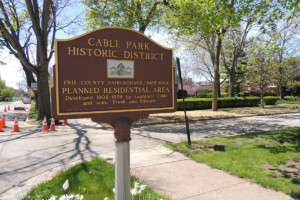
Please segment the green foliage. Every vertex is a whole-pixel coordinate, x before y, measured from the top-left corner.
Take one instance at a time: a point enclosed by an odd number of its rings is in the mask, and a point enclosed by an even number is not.
[[[300,160],[299,145],[297,141],[300,137],[300,128],[290,128],[281,130],[265,132],[252,133],[239,136],[223,137],[196,141],[192,141],[192,145],[188,146],[187,142],[168,145],[171,149],[183,153],[197,162],[205,163],[214,168],[221,169],[231,174],[248,180],[252,182],[257,183],[264,187],[279,190],[296,198],[300,198],[300,190],[299,179],[297,179],[296,167],[287,163],[292,161],[296,162]],[[225,151],[219,151],[214,148],[216,145],[220,145],[224,146]],[[289,170],[290,168],[294,168],[294,170]]]
[[[269,96],[265,96],[264,99],[265,106],[266,105],[276,105],[276,104],[279,99],[278,97]]]
[[[2,80],[0,80],[0,91],[6,87],[5,84],[6,83]]]
[[[102,159],[95,157],[92,161],[88,161],[77,165],[55,176],[53,179],[41,184],[35,188],[31,190],[31,192],[24,197],[23,200],[30,200],[34,199],[36,200],[49,199],[53,195],[60,197],[65,194],[78,194],[83,195],[85,200],[105,199],[103,198],[107,197],[110,199],[114,199],[114,194],[113,190],[114,186],[114,165],[110,164]],[[150,194],[151,198],[149,200],[156,200],[162,198],[167,200],[168,198],[155,192],[151,188],[147,187],[140,195],[131,196],[133,200],[143,199],[147,200],[147,196]],[[69,180],[70,186],[67,190],[63,190],[62,186],[67,179]],[[138,181],[136,177],[131,177],[131,188],[135,187],[133,182]]]
[[[38,115],[38,113],[36,109],[35,110],[36,102],[34,101],[35,100],[31,101],[31,107],[29,112],[28,119],[33,120],[37,119]]]
[[[287,98],[284,100],[278,100],[277,103],[280,104],[300,104],[300,98]]]
[[[165,6],[165,2],[159,2],[155,0],[151,0],[145,1],[137,0],[127,1],[129,0],[111,1],[103,1],[85,0],[84,2],[87,7],[85,14],[86,24],[86,28],[90,29],[94,29],[98,27],[109,26],[118,26],[132,28],[136,29],[141,32],[144,32],[148,26],[154,26],[161,23],[164,12]]]
[[[196,98],[212,98],[213,96],[213,94],[211,93],[197,93],[196,96]]]
[[[12,88],[6,87],[3,89],[1,89],[1,96],[5,99],[11,97],[15,94],[16,90]]]
[[[198,93],[194,96],[197,98],[212,98],[213,96],[213,94],[211,93]],[[228,93],[221,93],[221,97],[228,97]]]
[[[181,89],[177,91],[177,99],[182,99],[183,98],[182,95],[183,93],[184,98],[187,98],[188,96],[188,94],[186,90],[183,90]]]
[[[241,97],[249,97],[250,96],[250,92],[249,91],[246,91],[238,93],[238,96]]]
[[[244,107],[249,107],[258,106],[260,102],[260,98],[258,97],[226,97],[222,98],[218,98],[218,108],[225,108]],[[210,109],[212,105],[212,98],[188,98],[190,99],[185,99],[186,109],[191,110]],[[278,97],[266,96],[268,97],[264,97],[265,106],[266,105],[275,105],[277,100],[278,100]],[[183,110],[183,103],[182,99],[177,99],[177,110]]]
[[[227,97],[223,98],[218,98],[218,108],[222,108],[241,107],[246,107],[257,106],[259,103],[259,98],[255,97],[241,98],[243,97]],[[210,98],[192,98],[190,99],[186,99],[186,109],[189,110],[207,109],[211,108],[212,104],[212,99]],[[181,99],[177,99],[177,109],[179,110],[183,110],[183,103]]]

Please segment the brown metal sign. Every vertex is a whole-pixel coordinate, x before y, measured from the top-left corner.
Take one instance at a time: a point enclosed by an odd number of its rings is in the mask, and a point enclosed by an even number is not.
[[[73,38],[64,40],[56,40],[55,45],[56,63],[54,69],[54,86],[51,91],[52,103],[52,116],[57,119],[80,118],[92,118],[101,121],[101,119],[116,118],[116,116],[124,116],[130,118],[141,118],[137,116],[146,116],[150,113],[171,112],[176,110],[176,100],[172,49],[163,47],[144,35],[131,29],[116,27],[108,27],[95,30]]]

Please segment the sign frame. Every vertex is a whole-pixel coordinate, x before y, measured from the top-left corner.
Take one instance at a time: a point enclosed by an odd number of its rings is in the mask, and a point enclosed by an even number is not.
[[[51,90],[52,112],[52,116],[56,119],[86,118],[91,118],[95,121],[99,122],[103,119],[105,119],[101,121],[106,122],[111,124],[112,118],[116,118],[118,116],[123,116],[132,119],[136,120],[147,116],[151,113],[157,113],[172,112],[176,111],[177,107],[176,94],[177,89],[175,83],[175,71],[173,55],[173,49],[164,47],[143,34],[135,30],[127,28],[121,27],[103,27],[85,33],[75,37],[68,39],[55,39],[55,57],[56,63],[53,68],[54,84],[53,88]],[[171,81],[172,88],[170,88],[171,95],[172,101],[172,105],[167,107],[150,107],[130,109],[99,110],[93,111],[85,111],[75,112],[77,111],[69,112],[64,112],[60,111],[60,107],[61,103],[59,97],[59,90],[60,92],[59,83],[59,60],[58,43],[64,42],[68,42],[82,38],[90,34],[94,33],[98,31],[108,30],[116,29],[130,31],[134,34],[138,34],[142,36],[147,40],[153,44],[157,45],[158,47],[167,51],[171,51],[171,58],[172,78],[172,83]],[[133,78],[125,78],[131,80],[135,80],[134,74]],[[106,58],[107,62],[110,60],[114,60],[111,58]],[[116,77],[112,77],[112,79],[119,79]],[[107,114],[112,115],[107,117]],[[109,76],[107,79],[111,79]],[[134,68],[137,66],[133,66]]]

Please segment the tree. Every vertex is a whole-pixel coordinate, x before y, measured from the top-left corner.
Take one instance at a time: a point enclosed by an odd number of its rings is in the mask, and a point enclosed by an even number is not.
[[[219,62],[223,38],[230,28],[238,27],[242,19],[246,19],[249,14],[256,16],[256,20],[260,23],[266,22],[271,23],[275,19],[284,17],[285,10],[289,10],[289,18],[299,14],[298,4],[294,0],[272,1],[268,1],[260,0],[262,1],[248,0],[233,0],[229,1],[225,0],[212,1],[208,0],[195,0],[193,1],[179,0],[170,1],[174,7],[173,12],[166,19],[171,25],[171,27],[176,29],[178,34],[184,34],[191,35],[200,33],[203,35],[208,36],[214,34],[216,38],[216,42],[214,48],[215,53],[214,68],[214,79],[213,102],[212,110],[217,111],[217,102],[219,82]]]
[[[161,0],[163,1],[155,0],[142,1],[140,0],[130,0],[132,1],[124,0],[118,0],[120,1],[112,0],[105,1],[97,0],[86,0],[84,2],[88,7],[85,13],[85,17],[87,22],[86,27],[93,29],[98,27],[107,26],[119,26],[124,27],[133,28],[137,30],[143,34],[148,27],[152,27],[156,25],[161,23],[164,12],[165,7],[170,5],[169,4],[168,0]]]
[[[5,99],[11,97],[15,94],[16,90],[12,88],[8,87],[5,87],[5,88],[1,90],[1,96]]]
[[[295,37],[298,35],[296,29],[297,27],[293,21],[281,23],[281,27],[277,27],[278,31],[273,29],[272,32],[267,34],[271,37],[271,46],[274,53],[274,58],[273,81],[277,84],[279,91],[280,95],[280,99],[284,99],[284,88],[288,86],[287,84],[289,80],[295,79],[297,75],[297,70],[295,65],[296,61],[294,56],[296,51],[293,48],[293,42],[295,46],[296,45],[295,49],[297,49],[300,44]],[[278,32],[275,35],[274,32]]]
[[[39,103],[38,110],[38,119],[42,119],[45,115],[48,119],[51,117],[50,106],[50,98],[48,80],[48,70],[50,59],[52,58],[54,51],[54,40],[57,31],[66,27],[73,22],[60,22],[58,16],[62,11],[69,4],[69,0],[46,0],[42,1],[36,0],[25,0],[25,4],[17,0],[0,0],[0,43],[8,49],[10,53],[16,57],[20,61],[26,76],[28,86],[33,82],[37,82],[38,88],[38,93],[36,94]],[[29,53],[33,51],[33,56]]]
[[[224,39],[224,43],[223,47],[221,51],[221,55],[222,65],[223,65],[225,69],[229,79],[229,83],[228,92],[230,97],[234,97],[235,95],[235,87],[237,83],[239,76],[238,78],[239,72],[237,72],[242,70],[237,69],[238,67],[239,62],[244,55],[245,57],[245,50],[249,41],[247,38],[248,34],[253,26],[253,22],[252,17],[248,19],[246,23],[236,28],[233,28],[228,31],[228,33]]]
[[[260,44],[256,43],[250,50],[248,54],[252,57],[250,58],[244,74],[245,78],[250,86],[250,87],[255,88],[253,89],[258,88],[260,92],[261,107],[264,108],[263,91],[263,90],[267,83],[269,83],[272,79],[272,74],[271,72],[274,64],[273,61],[273,56],[274,52],[268,48],[270,44]]]
[[[219,90],[219,80],[220,82],[219,73],[219,64],[222,42],[226,33],[230,27],[234,27],[238,26],[241,19],[245,14],[245,13],[250,12],[251,6],[247,3],[243,1],[228,1],[224,0],[214,1],[202,0],[190,1],[178,0],[174,1],[175,7],[173,17],[169,17],[169,22],[171,23],[171,27],[176,29],[178,34],[188,34],[186,35],[200,34],[208,38],[213,34],[216,39],[213,46],[211,50],[215,52],[213,64],[214,68],[214,78],[213,101],[212,110],[215,111],[217,110],[217,101]]]

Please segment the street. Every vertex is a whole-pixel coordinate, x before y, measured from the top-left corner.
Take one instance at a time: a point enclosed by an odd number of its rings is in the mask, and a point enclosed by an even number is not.
[[[41,132],[41,126],[34,126],[26,125],[24,121],[28,112],[22,111],[11,111],[3,114],[5,114],[7,127],[4,132],[0,132],[0,200],[10,189],[19,188],[19,195],[24,195],[29,191],[31,186],[53,176],[59,171],[63,170],[76,163],[88,160],[96,156],[104,158],[114,158],[114,154],[113,129],[104,129],[98,124],[93,122],[88,119],[72,120],[68,120],[69,125],[56,127],[57,131],[53,132]],[[300,126],[300,113],[295,113],[291,114],[286,114],[213,120],[206,120],[190,123],[191,137],[192,140],[214,137],[235,135],[267,130],[275,130],[290,127]],[[157,164],[153,162],[164,162],[164,160],[156,161],[144,155],[149,155],[149,151],[154,157],[157,152],[166,150],[160,145],[186,140],[185,127],[184,123],[168,124],[133,128],[131,135],[132,139],[130,143],[131,149],[131,168],[137,168],[141,166]],[[20,132],[11,132],[14,118],[17,115],[20,119]],[[20,102],[10,103],[11,107],[17,106],[21,106]],[[38,178],[42,173],[48,173],[47,178]],[[4,103],[0,104],[1,117],[3,113]],[[172,153],[169,153],[170,158]]]

